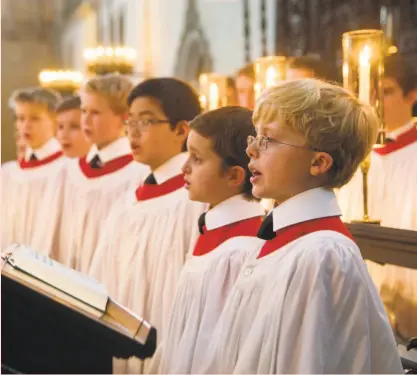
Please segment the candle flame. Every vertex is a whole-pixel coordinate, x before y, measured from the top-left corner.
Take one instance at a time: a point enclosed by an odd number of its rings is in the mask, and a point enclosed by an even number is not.
[[[276,67],[272,66],[270,66],[267,68],[266,75],[266,87],[270,87],[276,85],[279,79],[279,76]]]
[[[219,91],[218,87],[216,83],[211,83],[209,89],[209,104],[210,108],[208,109],[214,109],[218,108],[219,92]]]
[[[369,45],[365,45],[363,49],[360,53],[359,56],[359,60],[360,66],[368,66],[370,63],[371,53],[371,49]]]

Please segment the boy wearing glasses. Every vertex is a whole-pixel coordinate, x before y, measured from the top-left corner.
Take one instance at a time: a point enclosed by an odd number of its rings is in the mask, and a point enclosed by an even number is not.
[[[68,165],[60,179],[60,188],[49,192],[48,201],[48,209],[57,211],[51,218],[61,218],[50,223],[47,227],[55,229],[46,238],[39,238],[40,246],[49,247],[52,256],[59,261],[86,274],[90,271],[91,262],[106,218],[116,199],[127,190],[134,187],[147,172],[147,168],[133,161],[128,139],[124,135],[124,121],[128,114],[127,98],[132,86],[131,82],[125,76],[113,75],[95,77],[86,82],[80,91],[81,105],[81,126],[85,136],[93,144],[86,156],[69,160]]]
[[[184,175],[181,169],[187,158],[186,141],[189,130],[188,123],[198,115],[201,111],[198,95],[188,84],[173,78],[157,78],[144,81],[134,88],[128,97],[129,117],[125,124],[134,159],[150,167],[151,172],[137,188],[125,194],[114,207],[102,232],[102,236],[95,254],[91,275],[105,284],[111,296],[141,316],[146,316],[158,330],[158,341],[164,335],[179,275],[188,253],[192,251],[198,236],[198,219],[205,209],[204,203],[190,201],[185,185]],[[133,358],[127,361],[115,361],[115,372],[145,372],[148,364]]]
[[[53,90],[41,88],[30,89],[16,90],[10,100],[10,104],[15,113],[16,119],[16,127],[18,138],[26,147],[23,153],[18,156],[18,162],[12,170],[7,173],[2,172],[2,179],[1,200],[2,204],[1,213],[2,228],[1,233],[1,247],[7,246],[12,243],[20,243],[33,247],[33,241],[36,231],[36,223],[41,220],[50,213],[41,209],[47,187],[55,188],[57,177],[65,163],[59,142],[54,138],[56,123],[56,107],[60,99],[60,94]],[[45,231],[47,227],[42,226],[41,231]]]
[[[273,198],[278,204],[262,223],[258,236],[267,240],[259,252],[246,263],[231,291],[208,348],[206,357],[197,369],[199,373],[402,373],[394,338],[380,299],[356,244],[340,219],[341,213],[332,189],[348,183],[359,164],[370,151],[377,135],[378,120],[370,106],[361,103],[345,89],[314,79],[304,79],[284,82],[263,92],[258,100],[254,114],[254,122],[258,137],[249,139],[247,151],[250,158],[249,168],[252,173],[253,194],[260,198]]]

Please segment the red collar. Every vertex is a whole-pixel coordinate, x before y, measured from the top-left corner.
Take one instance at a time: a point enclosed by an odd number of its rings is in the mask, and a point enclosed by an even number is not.
[[[243,236],[247,236],[256,237],[258,231],[262,221],[261,217],[254,217],[233,223],[208,231],[207,232],[204,226],[204,234],[200,235],[195,246],[193,253],[194,256],[199,256],[204,255],[210,252],[227,240],[234,237]]]
[[[177,190],[181,188],[185,185],[184,175],[180,174],[168,180],[161,184],[144,184],[139,187],[136,191],[136,197],[138,201],[142,201],[162,196],[168,194]]]
[[[103,167],[95,169],[91,167],[87,161],[85,156],[79,159],[79,165],[84,175],[89,178],[94,178],[109,174],[121,169],[133,161],[133,157],[130,153],[129,155],[125,155],[111,160],[103,165]]]
[[[55,160],[59,158],[63,155],[62,151],[59,151],[55,153],[44,159],[40,160],[32,160],[26,161],[22,158],[19,162],[19,164],[22,169],[26,169],[33,168],[50,163]]]
[[[386,155],[393,152],[401,149],[417,141],[417,127],[413,125],[413,127],[404,133],[398,136],[396,140],[386,144],[382,147],[374,148],[372,151],[380,155]]]
[[[331,217],[326,217],[307,221],[289,226],[278,230],[275,238],[266,242],[259,253],[258,258],[261,258],[269,254],[278,250],[293,241],[311,233],[324,230],[331,230],[342,234],[353,240],[352,236],[345,224],[341,220],[339,216],[335,216]]]

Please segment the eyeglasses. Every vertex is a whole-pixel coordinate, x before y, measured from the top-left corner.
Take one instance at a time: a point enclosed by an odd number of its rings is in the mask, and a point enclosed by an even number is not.
[[[151,119],[133,120],[125,120],[124,125],[125,125],[127,130],[130,131],[136,130],[141,132],[145,131],[151,126],[158,124],[166,123],[170,123],[170,121],[168,120]]]
[[[263,151],[267,150],[268,146],[268,143],[273,143],[285,145],[300,148],[307,149],[311,151],[319,151],[318,149],[302,146],[290,144],[276,140],[266,136],[258,136],[256,137],[252,136],[248,136],[247,141],[247,147],[249,147],[255,142],[256,142],[256,146],[259,151]]]

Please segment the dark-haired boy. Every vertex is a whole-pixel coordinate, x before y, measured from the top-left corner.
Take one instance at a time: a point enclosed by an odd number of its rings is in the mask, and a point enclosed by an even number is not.
[[[58,105],[56,110],[57,114],[57,138],[61,145],[64,155],[70,158],[81,157],[85,156],[88,152],[91,146],[90,142],[84,134],[81,128],[81,100],[79,96],[72,96],[62,100]]]
[[[237,102],[239,106],[253,110],[255,103],[255,94],[254,90],[255,80],[255,76],[253,62],[245,66],[238,71],[236,75],[235,84],[236,89],[237,93]]]
[[[287,72],[286,78],[289,79],[312,78],[316,78],[325,80],[330,78],[330,73],[325,61],[322,61],[321,59],[314,56],[310,56],[306,56],[294,57],[289,59],[287,66]]]
[[[199,218],[200,235],[191,257],[184,266],[178,286],[167,337],[158,350],[157,357],[161,355],[160,373],[195,373],[207,348],[211,334],[221,313],[230,290],[243,264],[249,255],[257,251],[262,245],[264,241],[256,237],[264,213],[260,204],[253,196],[248,166],[249,158],[245,151],[246,139],[255,132],[252,123],[252,111],[239,107],[226,107],[198,116],[190,125],[190,133],[188,141],[189,157],[183,168],[190,199],[209,204],[209,210]]]
[[[149,166],[152,172],[136,190],[124,195],[114,207],[107,223],[102,230],[102,235],[93,260],[92,275],[107,286],[110,295],[139,315],[147,317],[158,330],[158,340],[162,339],[166,330],[177,281],[187,255],[192,251],[198,236],[197,220],[205,208],[204,204],[191,201],[188,197],[183,173],[181,169],[188,156],[184,151],[189,130],[188,123],[201,112],[198,95],[187,83],[171,78],[147,79],[132,90],[128,98],[129,110],[129,118],[126,123],[126,127],[134,159]],[[127,361],[116,361],[115,372],[145,372],[148,364],[133,358]]]

